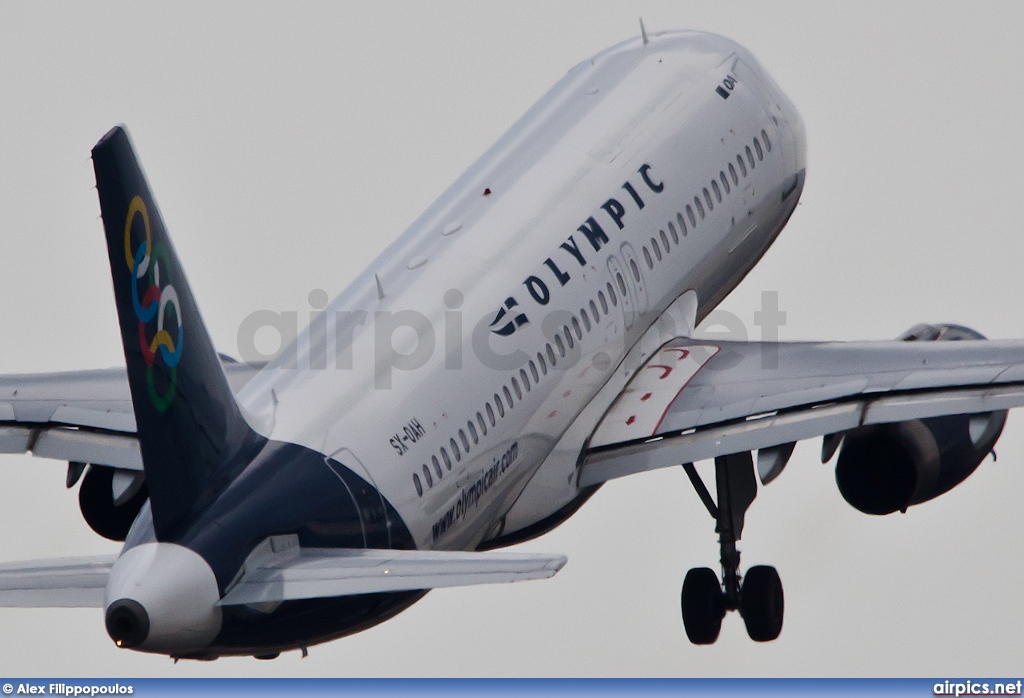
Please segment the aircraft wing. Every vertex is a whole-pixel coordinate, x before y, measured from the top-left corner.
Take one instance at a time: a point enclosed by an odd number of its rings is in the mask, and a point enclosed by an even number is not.
[[[566,563],[566,557],[522,553],[352,549],[299,548],[296,536],[279,536],[268,539],[254,550],[245,563],[236,582],[229,589],[218,605],[232,605],[277,602],[288,600],[495,583],[503,583],[552,577]]]
[[[135,431],[135,418],[125,368],[56,373],[0,376],[0,453],[28,453],[40,457],[108,466],[124,470],[142,470],[142,463]],[[260,368],[241,363],[225,363],[224,368],[232,387],[237,392]]]
[[[116,556],[97,556],[93,557],[69,558],[0,564],[0,607],[102,607],[105,586]]]
[[[773,477],[774,449],[785,449],[800,439],[837,434],[862,426],[957,414],[985,413],[1024,405],[1024,341],[965,340],[961,341],[806,342],[795,343],[711,342],[677,338],[656,351],[615,400],[591,437],[578,478],[581,488],[629,474],[731,454],[758,450],[758,470],[764,483]]]

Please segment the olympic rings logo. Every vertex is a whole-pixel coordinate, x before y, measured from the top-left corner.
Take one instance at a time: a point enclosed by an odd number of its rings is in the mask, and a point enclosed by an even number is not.
[[[183,329],[179,300],[175,289],[168,276],[171,267],[166,262],[168,249],[158,242],[154,248],[147,207],[141,197],[135,195],[129,206],[126,219],[124,237],[125,257],[130,273],[132,307],[138,321],[138,333],[140,349],[147,366],[147,387],[151,402],[158,412],[164,412],[168,410],[175,396],[177,380],[177,367],[181,357],[183,341]],[[154,381],[154,365],[158,358],[170,371],[169,386],[161,393]],[[131,245],[131,232],[136,216],[141,217],[146,238],[133,253]],[[174,338],[165,327],[169,307],[173,309],[173,315],[177,329]],[[156,330],[152,337],[148,337],[148,327],[155,317]],[[139,298],[140,283],[149,285]],[[161,286],[161,265],[165,273],[165,285]]]

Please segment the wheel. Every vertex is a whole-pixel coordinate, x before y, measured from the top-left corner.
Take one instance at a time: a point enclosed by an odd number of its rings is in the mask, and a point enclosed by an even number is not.
[[[778,637],[782,629],[784,612],[784,597],[782,584],[776,569],[771,566],[754,566],[748,570],[742,581],[740,597],[740,609],[748,634],[752,640],[760,642],[772,641]]]
[[[722,590],[716,574],[711,568],[691,568],[687,573],[683,584],[681,596],[682,617],[688,639],[694,644],[702,645],[714,643],[718,637],[725,611]]]

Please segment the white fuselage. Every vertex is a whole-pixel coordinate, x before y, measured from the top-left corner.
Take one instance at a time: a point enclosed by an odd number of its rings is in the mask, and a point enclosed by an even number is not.
[[[309,447],[343,462],[372,483],[393,504],[421,549],[473,549],[485,539],[523,529],[548,517],[578,496],[576,462],[598,420],[647,353],[685,328],[656,322],[680,295],[694,290],[702,318],[741,280],[780,231],[799,199],[805,164],[804,127],[794,108],[746,51],[726,39],[702,33],[676,32],[621,43],[574,68],[327,308],[291,349],[253,380],[238,397],[266,437]]]

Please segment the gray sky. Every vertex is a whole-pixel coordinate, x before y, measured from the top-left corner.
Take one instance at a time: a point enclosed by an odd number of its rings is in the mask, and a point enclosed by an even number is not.
[[[320,287],[333,296],[568,69],[603,48],[637,34],[641,14],[649,31],[688,27],[721,33],[747,45],[790,96],[807,122],[809,175],[801,207],[766,257],[722,306],[751,327],[762,291],[776,291],[788,316],[782,339],[892,338],[917,321],[966,323],[993,337],[1023,337],[1021,262],[1024,58],[1024,3],[755,3],[741,2],[445,3],[175,3],[5,3],[0,6],[0,304],[0,372],[24,372],[110,366],[122,361],[88,150],[113,124],[127,123],[218,348],[236,354],[238,323],[255,309],[308,311],[308,291]],[[742,546],[744,565],[774,563],[786,584],[787,612],[782,638],[764,646],[748,641],[738,615],[727,616],[718,645],[698,649],[687,643],[679,614],[679,588],[688,566],[718,566],[713,526],[680,470],[644,474],[609,484],[563,527],[526,547],[567,554],[570,562],[553,581],[433,592],[406,613],[368,632],[270,661],[180,662],[115,649],[96,610],[0,610],[0,674],[53,676],[212,675],[432,675],[451,676],[818,675],[1013,676],[1020,671],[1021,578],[1024,574],[1024,418],[1012,414],[992,462],[948,496],[895,517],[868,518],[844,504],[830,469],[816,460],[821,441],[802,443],[785,473],[751,507]],[[58,462],[8,456],[0,458],[0,559],[117,552],[85,526]]]

